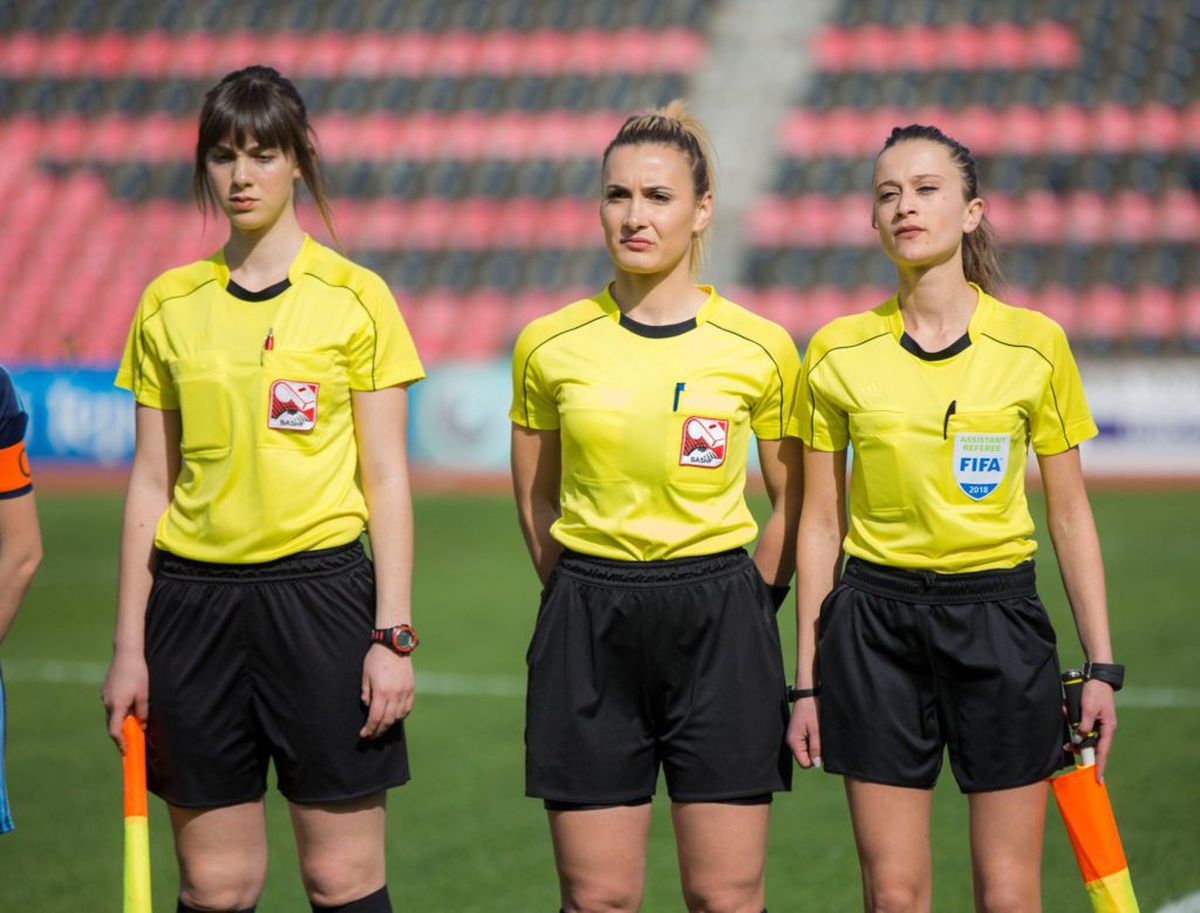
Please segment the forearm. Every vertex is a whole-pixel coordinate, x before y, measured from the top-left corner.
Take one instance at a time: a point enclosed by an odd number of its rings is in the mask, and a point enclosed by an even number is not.
[[[1048,513],[1048,526],[1055,549],[1060,570],[1079,636],[1086,658],[1093,662],[1111,662],[1113,658],[1109,629],[1103,563],[1097,532],[1089,504],[1085,498],[1066,506],[1053,506]]]
[[[802,517],[798,536],[797,551],[797,645],[796,686],[802,688],[811,687],[817,683],[816,657],[817,627],[821,604],[837,582],[840,573],[841,557],[842,529],[836,521]]]
[[[154,542],[158,520],[167,508],[169,500],[164,487],[140,479],[135,469],[128,487],[123,516],[118,577],[118,603],[113,645],[114,654],[123,653],[142,655],[144,651],[144,625],[147,603],[153,582]]]
[[[540,579],[545,582],[554,566],[562,550],[562,546],[550,534],[550,528],[560,515],[559,504],[545,499],[534,496],[518,500],[518,518],[522,533],[534,567]]]
[[[754,552],[754,561],[763,578],[773,587],[786,587],[790,585],[795,569],[796,541],[794,527],[790,529],[783,504],[779,504],[774,509],[764,526]]]
[[[376,480],[368,490],[369,512],[368,528],[376,574],[376,627],[387,627],[411,623],[411,602],[413,555],[413,521],[411,493],[406,466],[394,468],[384,479]]]
[[[16,542],[0,541],[0,644],[4,641],[26,592],[41,561],[42,554],[40,540],[32,542]]]

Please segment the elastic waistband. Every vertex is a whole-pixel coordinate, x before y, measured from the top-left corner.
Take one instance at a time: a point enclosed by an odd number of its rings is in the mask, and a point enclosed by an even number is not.
[[[1037,595],[1034,561],[1028,561],[1013,568],[954,574],[942,574],[930,571],[907,570],[871,563],[855,557],[849,557],[841,580],[858,589],[878,595],[922,604],[952,604]]]
[[[617,586],[666,586],[735,573],[744,569],[750,561],[746,550],[741,547],[708,555],[653,561],[633,561],[596,557],[565,549],[560,556],[556,568],[561,572],[577,578]]]
[[[246,564],[227,564],[198,561],[161,551],[155,576],[174,580],[247,584],[325,576],[344,572],[368,561],[362,543],[356,540],[348,544],[331,548],[301,552],[266,562]]]

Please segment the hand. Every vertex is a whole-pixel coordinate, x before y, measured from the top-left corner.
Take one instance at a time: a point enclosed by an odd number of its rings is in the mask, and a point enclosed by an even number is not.
[[[122,728],[124,717],[131,714],[136,716],[144,729],[148,714],[148,696],[149,688],[147,663],[141,653],[115,653],[101,690],[101,698],[106,709],[108,733],[121,753],[126,752]]]
[[[822,766],[820,736],[819,731],[817,698],[809,697],[796,700],[789,723],[786,738],[787,743],[800,766],[805,769]]]
[[[1081,701],[1081,714],[1078,731],[1085,734],[1094,731],[1098,731],[1099,739],[1096,749],[1096,774],[1097,782],[1102,782],[1107,759],[1117,727],[1113,690],[1111,686],[1094,678],[1084,683]]]
[[[361,700],[368,708],[368,717],[359,734],[361,738],[373,739],[381,737],[394,723],[405,718],[411,711],[414,699],[415,679],[411,658],[398,655],[385,646],[376,644],[369,647],[363,666]]]

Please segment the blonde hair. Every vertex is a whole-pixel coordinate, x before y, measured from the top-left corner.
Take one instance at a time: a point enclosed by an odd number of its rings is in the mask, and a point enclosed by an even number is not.
[[[602,168],[613,149],[621,146],[642,145],[665,145],[679,150],[687,158],[693,182],[693,189],[697,202],[706,194],[715,191],[715,180],[712,166],[714,155],[708,134],[700,120],[687,111],[684,99],[674,99],[663,107],[628,117],[602,155]],[[693,236],[691,250],[690,270],[693,280],[697,278],[706,256],[705,236],[702,232]]]

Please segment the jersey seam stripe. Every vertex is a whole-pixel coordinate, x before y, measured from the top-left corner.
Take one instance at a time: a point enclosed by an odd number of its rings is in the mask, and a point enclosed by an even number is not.
[[[218,281],[217,277],[212,277],[196,286],[187,292],[170,296],[158,301],[158,305],[153,314],[144,315],[139,324],[139,333],[143,332],[145,323],[150,319],[158,315],[166,303],[191,296],[207,285]],[[134,392],[136,396],[141,387],[144,376],[144,369],[141,363],[141,359],[136,359],[134,367],[135,372],[134,383]]]
[[[815,448],[815,397],[811,380],[812,374],[816,369],[828,356],[837,351],[854,348],[883,337],[891,335],[889,331],[885,331],[855,343],[830,348],[808,369],[807,374],[809,381],[806,385],[810,402],[810,434],[811,442],[809,446]]]
[[[780,440],[784,439],[786,426],[785,413],[785,401],[786,393],[784,389],[782,373],[777,361],[766,346],[759,341],[709,320],[707,324],[759,346],[767,356],[774,368],[780,385],[780,403],[779,407],[780,419]]]
[[[543,346],[558,337],[582,328],[606,318],[608,314],[601,314],[582,323],[560,331],[556,333],[534,346],[529,353],[522,368],[522,386],[523,406],[525,414],[526,426],[530,424],[528,401],[528,371],[533,355]]]
[[[1068,449],[1072,446],[1064,418],[1058,403],[1054,383],[1055,363],[1038,349],[1032,345],[1021,343],[1012,343],[999,339],[985,332],[982,336],[1002,345],[1017,348],[1027,348],[1034,352],[1049,365],[1051,373],[1049,386],[1056,413],[1059,419],[1062,432]]]
[[[372,324],[373,332],[373,342],[371,368],[371,382],[373,391],[377,389],[376,382],[376,360],[378,341],[378,328],[376,320],[370,310],[365,304],[354,288],[348,285],[331,283],[315,273],[306,270],[303,275],[309,276],[331,288],[343,288],[351,293],[367,315]]]

